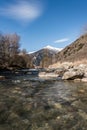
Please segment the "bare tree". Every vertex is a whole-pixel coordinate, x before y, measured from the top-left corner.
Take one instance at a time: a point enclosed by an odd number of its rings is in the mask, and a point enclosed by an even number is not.
[[[16,34],[7,34],[9,35],[5,35],[5,37],[6,41],[5,39],[6,44],[5,42],[7,51],[9,53],[11,57],[19,53],[19,49],[20,45],[19,43],[20,37]]]
[[[8,66],[9,63],[11,58],[12,58],[19,53],[19,49],[20,45],[19,43],[20,37],[16,34],[8,34],[4,35],[0,34],[0,65],[4,67],[4,66]]]

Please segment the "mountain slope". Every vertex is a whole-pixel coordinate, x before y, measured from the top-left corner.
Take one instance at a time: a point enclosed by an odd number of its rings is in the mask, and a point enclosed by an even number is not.
[[[85,34],[83,35],[74,42],[68,46],[63,49],[62,51],[57,53],[56,55],[57,61],[62,61],[60,62],[68,61],[72,62],[84,60],[83,59],[85,60],[87,57],[87,34]]]

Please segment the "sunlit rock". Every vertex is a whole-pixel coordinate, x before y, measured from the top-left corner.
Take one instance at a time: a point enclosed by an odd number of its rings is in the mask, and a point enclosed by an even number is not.
[[[59,103],[55,103],[54,106],[55,108],[60,109],[62,108],[62,105]]]
[[[76,79],[73,80],[77,82],[81,81],[81,79],[80,78],[76,78]]]
[[[87,78],[82,78],[81,81],[83,82],[87,82]]]
[[[58,74],[52,73],[40,72],[39,75],[39,77],[43,78],[41,77],[46,78],[44,77],[48,78],[47,77],[51,78],[51,77],[55,78],[59,76]]]
[[[85,90],[83,89],[81,89],[77,92],[84,94],[85,92]]]
[[[62,78],[62,79],[66,80],[71,79],[82,78],[83,76],[83,72],[82,71],[78,71],[70,70],[66,72],[65,72]]]

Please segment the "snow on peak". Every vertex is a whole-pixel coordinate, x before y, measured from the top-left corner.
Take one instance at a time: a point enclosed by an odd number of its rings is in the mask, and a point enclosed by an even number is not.
[[[37,51],[31,51],[33,52],[29,52],[28,54],[32,54],[36,52]]]
[[[62,50],[63,48],[56,48],[49,45],[47,45],[47,46],[41,49],[47,49],[51,51],[57,52],[56,53]],[[33,54],[34,53],[37,52],[37,51],[33,51],[28,53],[28,54]],[[38,51],[39,51],[39,50]]]
[[[43,48],[46,49],[53,50],[57,52],[62,50],[64,48],[56,48],[49,45],[48,45],[45,47]]]

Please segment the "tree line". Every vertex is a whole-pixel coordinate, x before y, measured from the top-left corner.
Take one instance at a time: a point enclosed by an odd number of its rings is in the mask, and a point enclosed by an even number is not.
[[[24,68],[29,67],[27,68],[31,67],[31,68],[33,67],[31,59],[31,57],[27,54],[25,49],[21,50],[20,47],[20,36],[15,33],[13,34],[0,34],[0,66],[1,70],[3,68],[7,68],[5,69],[10,68]]]

